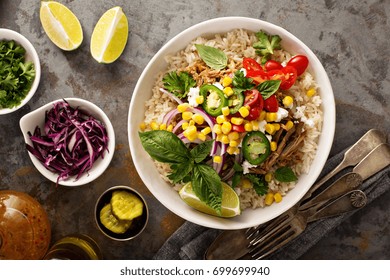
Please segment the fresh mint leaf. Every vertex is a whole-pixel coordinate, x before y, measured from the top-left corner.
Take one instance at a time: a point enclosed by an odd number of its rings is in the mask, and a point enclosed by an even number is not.
[[[281,83],[281,80],[268,80],[263,82],[257,86],[258,91],[260,92],[264,100],[265,100],[275,93],[278,90]]]
[[[209,46],[198,44],[195,45],[195,46],[201,59],[211,68],[212,68],[216,70],[220,70],[224,69],[227,65],[228,59],[225,53],[222,51],[216,48]]]
[[[192,87],[196,86],[196,82],[190,74],[186,72],[182,72],[178,73],[178,72],[173,71],[164,75],[162,81],[165,89],[166,89],[170,92],[176,96],[181,99],[186,97],[191,87]]]
[[[256,53],[262,56],[261,63],[263,64],[268,60],[270,55],[273,54],[275,49],[281,49],[281,43],[280,45],[281,40],[280,36],[276,35],[269,35],[263,31],[261,30],[255,34],[258,40],[257,42],[252,45],[256,49]]]
[[[221,179],[213,168],[205,164],[196,164],[194,167],[192,180],[191,181],[193,190],[199,199],[204,202],[215,210],[220,214],[221,213],[222,195],[222,186]]]
[[[185,145],[174,133],[163,130],[152,130],[154,131],[139,132],[139,136],[142,144],[144,148],[152,158],[160,162],[170,163],[172,164],[185,162],[189,160],[191,156],[189,150]]]
[[[291,168],[287,166],[285,166],[277,169],[274,174],[274,178],[279,181],[282,182],[291,182],[299,180]]]
[[[209,140],[211,141],[206,141],[202,143],[201,143],[192,149],[190,153],[195,162],[198,163],[202,162],[210,153],[214,140]]]

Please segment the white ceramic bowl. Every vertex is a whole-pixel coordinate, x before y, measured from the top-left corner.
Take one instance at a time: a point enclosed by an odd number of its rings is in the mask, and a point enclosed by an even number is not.
[[[238,229],[250,227],[267,222],[286,211],[301,199],[316,180],[324,166],[332,145],[335,128],[335,103],[331,85],[323,66],[313,52],[301,41],[283,28],[267,22],[251,18],[235,17],[226,17],[209,20],[195,25],[178,34],[162,47],[145,68],[135,88],[130,105],[128,118],[129,126],[128,135],[132,157],[136,168],[142,180],[157,199],[167,208],[179,216],[194,223],[208,227],[222,229]],[[324,120],[321,134],[318,145],[318,150],[310,169],[309,174],[301,175],[297,184],[283,199],[282,203],[274,203],[269,207],[255,209],[247,209],[239,216],[229,219],[210,216],[192,209],[183,202],[175,190],[161,178],[150,157],[144,150],[138,136],[139,125],[144,119],[144,102],[152,97],[152,88],[155,83],[158,73],[166,69],[167,65],[164,59],[166,55],[175,53],[184,48],[194,39],[199,36],[209,36],[218,33],[224,33],[239,28],[256,32],[261,29],[270,34],[278,34],[282,39],[282,47],[293,54],[303,54],[307,56],[310,62],[309,69],[310,73],[314,74],[324,106],[323,107]]]
[[[18,44],[22,46],[26,51],[25,60],[33,62],[35,69],[36,75],[35,73],[35,78],[30,90],[26,96],[22,101],[20,105],[13,108],[8,108],[0,109],[0,115],[7,114],[15,111],[19,109],[25,105],[32,97],[35,93],[38,87],[40,81],[41,73],[41,68],[39,58],[37,53],[35,49],[28,39],[19,33],[12,30],[0,28],[0,41],[4,41],[4,40],[8,41],[13,40]]]
[[[93,167],[86,173],[82,174],[79,179],[75,180],[75,175],[65,180],[59,181],[59,185],[70,186],[70,187],[84,185],[91,182],[100,176],[104,172],[111,162],[115,149],[115,135],[113,127],[107,115],[96,105],[86,100],[78,98],[63,98],[73,107],[77,107],[91,114],[95,118],[103,123],[106,128],[107,134],[109,138],[108,149],[104,154],[104,159],[100,158],[94,162]],[[20,127],[26,143],[32,146],[32,143],[27,132],[33,133],[36,127],[39,126],[43,132],[45,120],[45,113],[53,108],[53,104],[63,101],[63,99],[59,99],[51,102],[23,116],[20,120]],[[48,170],[35,156],[28,152],[29,155],[33,163],[43,176],[53,182],[57,182],[58,174]]]

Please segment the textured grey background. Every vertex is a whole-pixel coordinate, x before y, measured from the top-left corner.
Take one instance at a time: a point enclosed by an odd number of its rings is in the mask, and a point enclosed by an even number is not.
[[[285,1],[281,0],[265,1],[204,1],[158,1],[146,0],[140,1],[66,0],[60,1],[68,6],[80,20],[84,33],[84,41],[77,50],[70,52],[62,51],[52,44],[42,29],[39,19],[39,1],[2,0],[0,4],[0,27],[12,29],[21,33],[31,41],[40,56],[42,68],[41,84],[32,100],[20,110],[9,115],[0,116],[0,189],[14,189],[28,192],[39,200],[48,212],[52,223],[54,241],[67,234],[75,232],[90,234],[101,246],[106,259],[150,259],[162,244],[183,221],[163,207],[148,191],[141,182],[133,166],[127,139],[127,114],[132,92],[143,69],[151,58],[170,38],[192,25],[211,18],[225,16],[244,16],[262,19],[281,26],[294,34],[313,50],[325,67],[333,87],[337,106],[336,132],[331,154],[335,154],[353,143],[370,128],[378,128],[390,135],[389,101],[390,93],[389,65],[390,49],[389,42],[390,26],[389,22],[390,4],[389,0],[302,1]],[[58,187],[41,176],[33,166],[24,148],[23,140],[19,127],[19,119],[25,114],[53,100],[71,96],[79,97],[92,101],[105,111],[113,123],[117,141],[116,149],[112,163],[105,173],[93,183],[76,189]],[[390,259],[389,192],[337,228],[302,257],[308,259]],[[135,241],[121,243],[110,241],[98,232],[93,222],[93,209],[96,198],[108,187],[121,184],[129,185],[138,189],[145,195],[150,205],[151,218],[145,233]],[[100,65],[94,61],[89,52],[90,37],[94,26],[103,13],[114,6],[121,6],[129,19],[129,39],[126,49],[118,61],[109,65]]]

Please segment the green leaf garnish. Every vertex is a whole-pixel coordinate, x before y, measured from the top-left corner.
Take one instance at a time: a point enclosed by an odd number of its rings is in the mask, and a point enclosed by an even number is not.
[[[256,50],[256,53],[262,56],[261,63],[263,64],[268,60],[270,55],[273,54],[275,49],[281,49],[281,43],[280,45],[281,40],[280,36],[276,35],[269,35],[263,31],[260,31],[255,34],[258,40],[258,42],[254,43],[253,46]]]
[[[274,174],[274,178],[279,181],[282,182],[291,182],[299,180],[291,168],[287,166],[285,166],[277,169]]]
[[[178,73],[174,71],[171,72],[166,74],[165,74],[162,79],[163,84],[165,89],[167,89],[167,90],[181,99],[186,97],[191,87],[192,87],[196,86],[196,82],[190,74],[186,72],[182,72]]]
[[[281,83],[281,80],[267,80],[257,86],[258,91],[260,92],[264,100],[265,100],[275,93],[278,90]]]
[[[215,140],[209,140],[211,141],[206,141],[202,143],[201,143],[192,149],[190,153],[195,162],[198,163],[202,162],[210,153],[211,148],[214,141]]]
[[[213,47],[199,44],[196,44],[195,46],[201,59],[211,68],[218,70],[224,69],[227,65],[228,59],[225,53],[222,51]]]

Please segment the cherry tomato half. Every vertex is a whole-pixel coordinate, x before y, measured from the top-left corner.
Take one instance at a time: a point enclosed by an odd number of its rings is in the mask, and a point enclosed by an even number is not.
[[[257,120],[255,119],[259,118],[261,110],[260,107],[256,106],[252,108],[250,108],[249,113],[249,114],[245,119],[250,121],[253,120]]]
[[[264,101],[264,109],[269,112],[277,112],[279,107],[279,105],[276,97],[275,94],[274,94],[265,100]]]
[[[280,63],[274,60],[269,60],[264,64],[264,68],[265,66],[266,71],[277,70],[282,69],[283,67]]]
[[[294,67],[288,66],[286,66],[279,70],[273,70],[268,72],[269,78],[271,80],[281,80],[281,82],[280,89],[285,90],[289,89],[295,83],[297,76],[297,71]]]
[[[287,66],[289,66],[294,67],[297,71],[297,76],[299,76],[304,73],[306,69],[308,66],[309,62],[308,58],[304,55],[297,55],[293,57],[288,61]]]
[[[258,101],[260,94],[260,92],[258,90],[254,89],[253,90],[249,90],[245,91],[245,98],[244,105],[250,106],[251,107],[255,105]]]
[[[247,73],[250,72],[255,72],[262,71],[263,73],[263,69],[259,63],[255,60],[254,59],[245,57],[244,59],[243,57],[243,67],[246,69]]]
[[[241,133],[245,132],[245,130],[244,125],[237,125],[233,124],[232,127],[232,131],[235,131]]]

